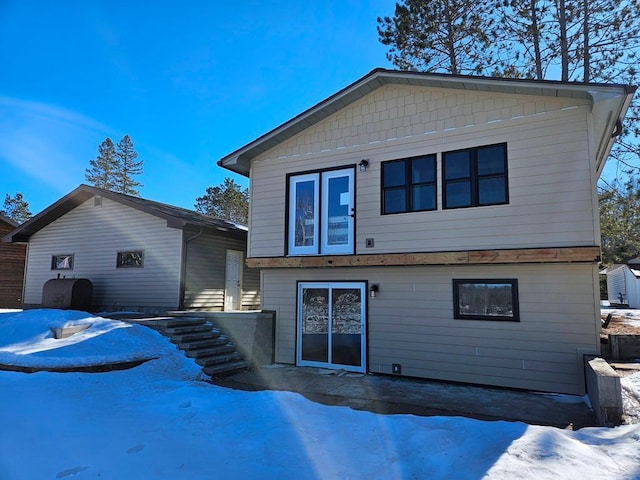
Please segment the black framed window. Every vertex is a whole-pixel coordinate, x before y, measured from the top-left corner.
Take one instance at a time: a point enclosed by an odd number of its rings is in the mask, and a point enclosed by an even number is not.
[[[390,214],[433,210],[437,209],[436,196],[436,154],[397,160],[382,162],[382,214]]]
[[[116,268],[143,268],[144,264],[144,251],[124,251],[122,252],[117,252],[117,259]]]
[[[505,321],[519,321],[518,290],[518,284],[517,279],[453,279],[454,305],[454,319]]]
[[[508,187],[507,152],[506,145],[504,143],[442,153],[443,169],[443,204],[446,209],[504,204],[508,203]]]
[[[65,254],[63,255],[53,255],[51,263],[51,270],[73,270],[74,262],[74,254]]]

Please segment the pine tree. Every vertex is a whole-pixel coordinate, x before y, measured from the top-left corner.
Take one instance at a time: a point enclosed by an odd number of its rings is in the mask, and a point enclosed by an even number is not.
[[[116,172],[118,168],[115,147],[111,139],[108,136],[98,147],[99,154],[96,159],[90,160],[90,168],[86,169],[85,173],[85,177],[87,181],[96,187],[108,190],[114,190],[116,183]]]
[[[554,0],[512,0],[510,1],[495,1],[493,14],[496,18],[489,35],[493,44],[498,46],[497,50],[498,56],[494,65],[493,76],[520,78],[530,78],[541,80],[545,78],[554,53],[549,45],[549,36],[550,26],[554,21]],[[514,49],[514,44],[521,47]]]
[[[88,182],[99,188],[126,194],[139,196],[137,188],[143,185],[135,180],[134,176],[142,173],[143,160],[136,161],[138,155],[129,136],[125,135],[115,147],[111,139],[107,137],[98,147],[99,154],[97,158],[90,161],[90,168],[86,169],[85,176]]]
[[[29,209],[29,205],[24,199],[22,193],[16,193],[13,198],[8,194],[5,195],[3,207],[0,211],[0,213],[20,224],[30,219],[32,215]]]
[[[601,234],[602,238],[602,263],[609,266],[616,263],[621,263],[640,255],[640,181],[632,175],[624,184],[612,186],[602,190],[599,194]]]
[[[207,187],[205,195],[196,199],[195,208],[199,212],[236,223],[246,225],[248,220],[248,214],[249,196],[248,189],[243,189],[233,180],[227,177],[220,186],[212,187]]]
[[[470,0],[443,0],[439,1],[419,0],[406,0],[396,4],[394,17],[377,18],[379,41],[391,48],[386,57],[400,69],[430,71],[441,71],[453,74],[482,74],[487,72],[487,66],[492,64],[492,50],[487,33],[494,20],[487,8],[489,6],[486,2]]]
[[[115,156],[117,160],[117,168],[115,172],[114,179],[115,184],[113,190],[120,193],[139,196],[139,192],[137,188],[143,185],[132,177],[142,174],[143,168],[143,160],[136,161],[138,155],[129,136],[125,135],[117,145]]]

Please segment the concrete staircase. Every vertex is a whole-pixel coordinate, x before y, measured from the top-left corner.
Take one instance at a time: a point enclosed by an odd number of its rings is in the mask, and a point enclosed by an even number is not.
[[[226,336],[203,318],[195,316],[180,316],[178,317],[160,317],[139,322],[160,332],[167,337],[190,357],[194,358],[196,362],[203,367],[204,373],[212,377],[220,377],[232,374],[248,368],[249,364],[236,349]]]

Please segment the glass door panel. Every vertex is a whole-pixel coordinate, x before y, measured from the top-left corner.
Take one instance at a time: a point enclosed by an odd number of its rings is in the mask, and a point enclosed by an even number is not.
[[[365,360],[365,285],[361,282],[355,283],[337,282],[335,283],[299,283],[298,289],[297,364],[303,366],[315,366],[327,368],[342,368],[350,371],[365,372]]]
[[[288,249],[290,254],[318,254],[319,208],[319,174],[308,174],[290,177],[289,231]]]
[[[358,288],[347,289],[343,288],[333,288],[332,292],[331,343],[331,359],[334,364],[357,366],[362,366],[362,339],[363,327],[362,316],[362,290]]]
[[[322,253],[353,253],[354,204],[353,183],[353,168],[323,173],[323,218],[325,225],[322,230]]]
[[[301,337],[301,359],[305,361],[322,362],[329,362],[329,352],[328,348],[329,342],[329,288],[302,288]]]

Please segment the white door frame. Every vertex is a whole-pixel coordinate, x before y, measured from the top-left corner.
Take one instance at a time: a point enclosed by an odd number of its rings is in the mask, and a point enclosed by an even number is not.
[[[242,303],[242,283],[243,263],[244,255],[242,251],[226,249],[225,276],[224,301],[224,311],[240,310]]]
[[[332,369],[342,369],[353,372],[366,373],[366,353],[367,349],[366,338],[366,311],[367,309],[366,282],[299,282],[297,289],[296,341],[296,365],[301,366],[311,366]],[[332,314],[331,295],[329,295],[328,304],[328,321],[329,325],[328,332],[328,362],[305,360],[303,358],[303,333],[302,324],[303,302],[303,290],[310,288],[326,288],[330,292],[334,289],[360,289],[360,295],[360,365],[345,365],[332,362]]]

